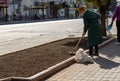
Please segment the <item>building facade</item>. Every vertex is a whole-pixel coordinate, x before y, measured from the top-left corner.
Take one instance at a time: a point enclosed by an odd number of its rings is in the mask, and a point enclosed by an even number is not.
[[[0,0],[0,11],[1,17],[0,15],[0,20],[6,21],[17,20],[22,19],[20,18],[24,17],[24,19],[35,19],[31,17],[35,16],[42,17],[40,16],[49,17],[51,15],[55,15],[58,10],[55,12],[56,11],[53,11],[57,9],[52,9],[52,6],[55,5],[56,7],[56,4],[59,9],[61,4],[62,5],[65,1],[68,5],[68,3],[71,4],[75,4],[76,2],[76,0]]]

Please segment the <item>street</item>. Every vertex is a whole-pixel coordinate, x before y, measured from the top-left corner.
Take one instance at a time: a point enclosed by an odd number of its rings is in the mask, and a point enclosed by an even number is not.
[[[82,19],[74,19],[70,20],[66,20],[52,21],[41,22],[31,23],[16,24],[6,25],[1,25],[0,28],[1,32],[0,30],[0,53],[1,55],[4,54],[17,51],[20,50],[21,50],[32,47],[43,44],[53,41],[61,39],[68,37],[68,35],[75,35],[75,37],[81,36],[82,31],[83,27],[83,24]]]
[[[28,23],[18,24],[2,25],[0,27],[0,54],[2,55],[7,53],[14,52],[16,51],[25,49],[36,46],[50,42],[61,39],[68,37],[70,36],[68,35],[75,35],[75,37],[80,37],[83,31],[83,23],[82,19],[73,19],[69,20],[65,20],[49,21],[44,22]],[[113,33],[115,33],[116,29],[117,28],[113,27],[112,32]]]
[[[1,32],[0,30],[0,42],[8,41],[12,40],[23,39],[23,38],[25,39],[29,37],[40,36],[45,36],[47,35],[49,37],[58,35],[59,36],[66,37],[70,34],[73,34],[78,35],[78,32],[79,33],[83,31],[81,31],[83,26],[83,25],[81,20],[77,19],[72,19],[74,20],[68,20],[52,21],[43,22],[31,23],[15,24],[11,25],[13,24],[9,25],[1,25],[0,28]],[[80,36],[80,33],[79,35]]]

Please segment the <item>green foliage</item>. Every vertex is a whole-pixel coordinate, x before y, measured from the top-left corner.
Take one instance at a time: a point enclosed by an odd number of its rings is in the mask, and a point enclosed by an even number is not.
[[[54,10],[58,10],[62,8],[62,5],[58,4],[54,4],[56,5],[52,5],[50,8]]]
[[[76,0],[76,2],[80,2],[80,0]]]
[[[59,9],[58,10],[62,8],[62,5],[58,4],[54,5],[55,9]]]
[[[93,7],[98,8],[103,7],[104,5],[104,10],[107,10],[111,2],[111,0],[85,0],[86,3],[88,3],[92,2],[93,6]]]

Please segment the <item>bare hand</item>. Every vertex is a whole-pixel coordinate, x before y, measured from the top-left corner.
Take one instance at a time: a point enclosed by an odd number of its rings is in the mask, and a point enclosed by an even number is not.
[[[113,24],[113,20],[110,25],[112,26]]]

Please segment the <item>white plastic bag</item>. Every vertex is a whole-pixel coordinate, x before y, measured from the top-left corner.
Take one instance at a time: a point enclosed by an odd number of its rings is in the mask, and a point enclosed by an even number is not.
[[[76,62],[80,62],[81,56],[81,54],[77,51],[75,56],[75,60]]]

